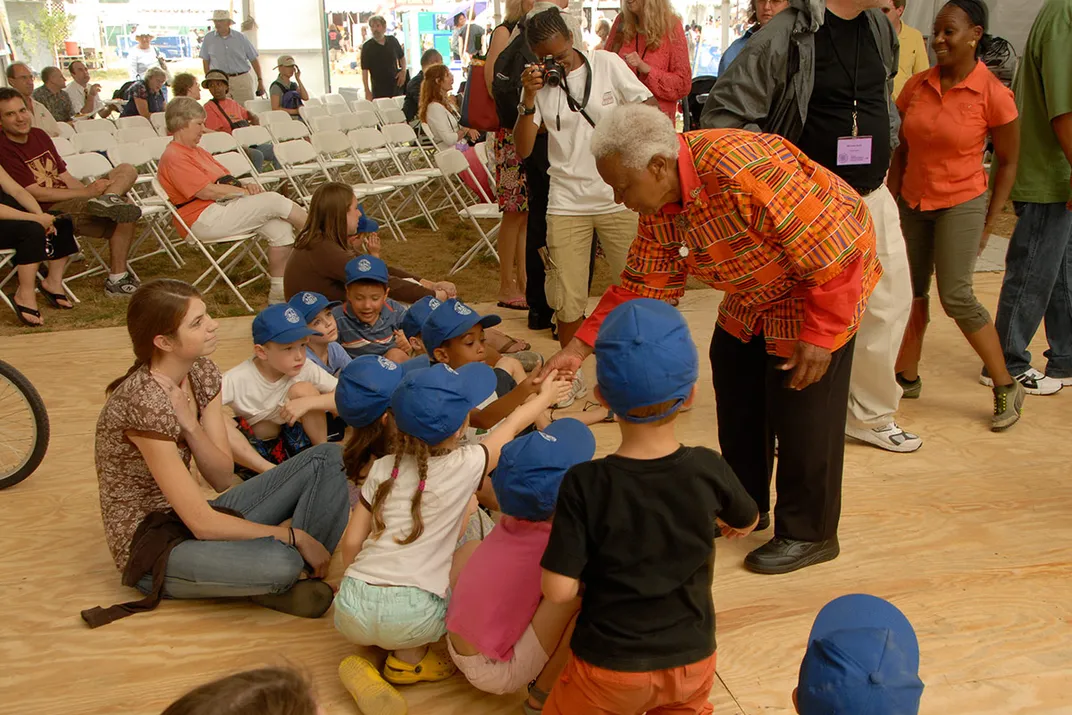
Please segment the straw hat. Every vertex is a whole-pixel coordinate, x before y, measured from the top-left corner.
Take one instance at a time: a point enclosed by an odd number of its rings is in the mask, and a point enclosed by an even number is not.
[[[221,21],[225,21],[234,24],[234,21],[229,11],[227,10],[214,10],[212,17],[212,21],[214,22]]]
[[[280,67],[292,67],[296,66],[296,62],[292,55],[280,55],[277,60],[277,64],[275,67],[276,69]]]
[[[208,89],[208,83],[212,81],[222,81],[229,86],[229,80],[226,74],[218,70],[211,70],[205,75],[205,79],[201,83],[202,88]]]

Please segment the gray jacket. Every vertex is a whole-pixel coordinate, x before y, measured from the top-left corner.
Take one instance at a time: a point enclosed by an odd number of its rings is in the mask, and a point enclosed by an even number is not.
[[[795,142],[802,133],[814,84],[815,60],[814,35],[821,25],[825,12],[825,0],[790,0],[790,5],[751,37],[744,49],[726,71],[719,76],[704,107],[700,122],[702,128],[739,128],[776,134]],[[889,110],[891,147],[896,147],[900,122],[898,110],[892,99],[893,81],[898,69],[899,42],[891,23],[879,9],[865,11],[887,72],[887,102]]]

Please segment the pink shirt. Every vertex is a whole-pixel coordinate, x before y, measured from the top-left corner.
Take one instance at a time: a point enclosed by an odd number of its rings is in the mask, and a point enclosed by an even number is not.
[[[505,516],[476,549],[461,574],[451,597],[446,619],[447,629],[469,642],[488,658],[498,661],[512,660],[514,646],[531,622],[541,599],[541,561],[551,533],[551,522],[529,522]]]
[[[656,98],[660,109],[674,121],[681,99],[687,96],[692,86],[692,71],[685,34],[681,20],[675,17],[667,35],[661,39],[658,47],[649,47],[645,36],[639,34],[626,42],[617,36],[621,30],[622,17],[620,13],[611,28],[606,44],[606,49],[613,51],[623,58],[635,51],[650,68],[649,74],[637,76]]]

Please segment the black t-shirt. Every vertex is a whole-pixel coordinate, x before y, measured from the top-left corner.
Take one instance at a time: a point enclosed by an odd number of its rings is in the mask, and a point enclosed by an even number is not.
[[[889,100],[887,89],[887,73],[865,12],[852,20],[845,20],[827,10],[823,24],[815,34],[815,79],[804,128],[797,144],[805,154],[839,176],[862,194],[870,193],[882,184],[888,169],[891,158]],[[859,137],[872,137],[871,164],[837,166],[838,138],[851,136],[855,73]]]
[[[388,35],[382,45],[374,39],[370,39],[363,44],[361,51],[361,69],[370,71],[370,81],[373,97],[378,98],[391,97],[403,92],[397,84],[396,77],[398,70],[398,60],[404,58],[403,48],[393,36]]]
[[[714,560],[715,516],[735,527],[746,528],[757,518],[758,508],[722,457],[712,449],[682,447],[672,454],[657,460],[634,460],[613,455],[572,467],[561,484],[550,540],[541,564],[549,571],[581,580],[584,586],[581,610],[570,646],[576,656],[594,666],[622,672],[644,672],[688,665],[709,657],[715,650],[715,617],[711,591]]]
[[[405,115],[408,122],[412,122],[417,115],[419,110],[420,92],[423,79],[423,70],[409,81],[406,87],[405,98],[403,109]]]

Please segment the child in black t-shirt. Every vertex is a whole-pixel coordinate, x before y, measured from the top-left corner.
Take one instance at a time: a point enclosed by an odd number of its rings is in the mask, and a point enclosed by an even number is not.
[[[670,708],[676,713],[712,713],[708,700],[715,672],[715,618],[711,591],[716,527],[727,537],[747,536],[758,522],[759,510],[721,456],[711,449],[682,446],[675,437],[674,421],[679,410],[693,401],[698,373],[698,354],[684,319],[677,310],[659,300],[637,299],[619,306],[604,321],[596,342],[598,399],[616,414],[623,439],[617,451],[608,457],[575,466],[566,474],[560,489],[550,540],[542,561],[544,597],[556,603],[575,597],[584,583],[582,607],[571,643],[571,656],[543,711],[548,715],[600,712],[630,715]]]

